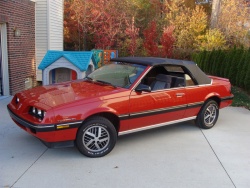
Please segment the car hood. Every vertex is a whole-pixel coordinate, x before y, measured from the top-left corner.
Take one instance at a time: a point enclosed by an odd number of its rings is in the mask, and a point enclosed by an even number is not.
[[[102,100],[112,98],[118,95],[113,95],[124,91],[128,90],[127,89],[115,87],[108,85],[102,84],[95,82],[85,81],[81,80],[77,80],[77,81],[61,83],[62,84],[57,84],[45,86],[41,86],[27,90],[22,92],[17,95],[20,99],[29,103],[34,106],[39,107],[45,110],[57,106],[64,104],[78,101],[83,100],[87,103],[93,102],[101,99]]]

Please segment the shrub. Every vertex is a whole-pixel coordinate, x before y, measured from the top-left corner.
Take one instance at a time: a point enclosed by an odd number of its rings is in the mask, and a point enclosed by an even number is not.
[[[223,66],[223,62],[225,58],[225,52],[221,50],[218,50],[218,58],[216,59],[215,68],[215,75],[222,76],[221,73],[221,71],[219,70],[221,70]]]
[[[226,49],[226,42],[225,37],[222,32],[221,32],[217,29],[209,29],[206,33],[205,35],[199,35],[196,39],[196,48],[199,50],[206,50],[208,51],[222,49]]]
[[[240,85],[243,85],[243,88],[247,90],[249,93],[250,91],[250,48],[249,48],[246,55],[245,62],[242,68],[240,83]]]
[[[228,51],[227,54],[227,55],[224,62],[225,62],[224,65],[223,70],[224,72],[223,77],[229,78],[229,74],[230,68],[232,64],[232,61],[234,57],[236,49],[236,47],[234,47],[234,48]]]
[[[244,50],[244,48],[234,48],[226,51],[220,50],[206,51],[206,50],[192,54],[192,58],[199,66],[204,72],[209,73],[213,75],[229,78],[232,84],[236,86],[238,86],[249,91],[250,91],[250,47],[248,50]]]
[[[250,91],[250,63],[248,62],[247,70],[245,79],[244,80],[244,89],[246,89],[249,93]]]
[[[233,57],[231,60],[231,62],[228,72],[228,77],[233,85],[237,84],[236,83],[236,80],[238,72],[238,66],[237,66],[240,62],[241,57],[244,52],[243,48],[239,48],[241,49],[235,49]]]
[[[237,66],[238,72],[238,73],[236,77],[236,85],[240,86],[238,87],[243,87],[244,85],[244,79],[241,78],[245,78],[245,76],[243,77],[245,71],[244,70],[246,59],[247,53],[247,51],[244,51],[244,52],[240,59],[240,64],[239,62]],[[243,82],[240,81],[243,80]]]

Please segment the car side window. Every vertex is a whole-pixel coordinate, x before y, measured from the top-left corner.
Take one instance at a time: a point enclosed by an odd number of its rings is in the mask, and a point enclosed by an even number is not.
[[[185,74],[185,78],[186,86],[194,86],[195,84],[191,77],[187,74]]]
[[[151,69],[142,80],[142,84],[150,86],[152,91],[164,89],[168,87],[168,84],[170,88],[170,84],[167,83],[169,79],[167,77],[167,72],[164,66],[156,66]]]
[[[152,68],[142,80],[142,84],[150,86],[152,91],[160,90],[164,89],[175,88],[180,87],[191,86],[195,85],[195,83],[192,79],[192,78],[182,66],[170,65],[167,65],[163,66],[159,66]]]
[[[194,80],[192,78],[189,73],[184,67],[175,65],[168,65],[170,66],[165,66],[165,67],[168,72],[172,77],[171,88],[181,87],[190,86],[194,86],[195,84]]]

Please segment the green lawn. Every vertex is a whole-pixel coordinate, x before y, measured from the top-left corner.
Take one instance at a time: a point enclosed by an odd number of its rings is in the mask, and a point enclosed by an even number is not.
[[[239,107],[244,107],[250,110],[250,95],[248,93],[237,87],[234,87],[233,85],[232,90],[233,95],[234,93],[234,97],[233,101],[232,106]]]

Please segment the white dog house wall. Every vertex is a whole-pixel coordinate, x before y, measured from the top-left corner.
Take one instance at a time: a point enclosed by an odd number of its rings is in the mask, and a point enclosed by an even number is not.
[[[42,70],[43,84],[44,85],[48,85],[50,84],[79,79],[81,79],[85,77],[97,68],[97,64],[96,64],[93,56],[93,52],[89,51],[59,51],[49,50],[44,57],[40,64],[38,68]]]

